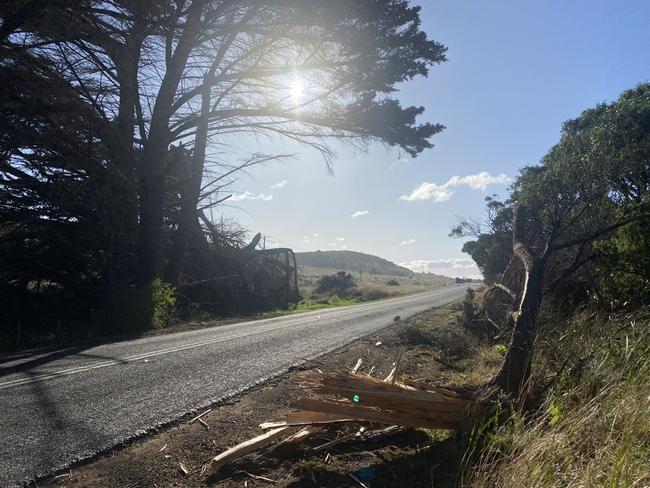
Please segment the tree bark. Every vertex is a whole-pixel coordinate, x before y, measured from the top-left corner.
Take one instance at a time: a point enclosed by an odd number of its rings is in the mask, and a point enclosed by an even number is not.
[[[141,287],[148,285],[154,279],[162,276],[164,244],[163,239],[163,216],[166,174],[165,170],[170,140],[169,121],[173,113],[173,101],[190,53],[200,29],[200,22],[204,1],[194,0],[190,6],[182,33],[173,54],[168,62],[166,71],[160,86],[152,114],[149,135],[143,150],[140,181],[140,189],[141,193],[137,284]]]
[[[515,204],[513,223],[513,253],[523,264],[525,276],[523,288],[519,302],[511,316],[512,334],[510,343],[505,358],[499,371],[491,383],[515,398],[519,396],[525,388],[530,375],[536,332],[537,317],[543,296],[545,259],[534,256],[524,244],[525,223],[524,218],[524,207]]]
[[[177,231],[174,240],[165,276],[166,280],[174,286],[178,285],[188,245],[188,235],[193,226],[199,226],[197,210],[200,195],[207,143],[209,114],[211,97],[209,84],[205,83],[203,88],[200,118],[195,137],[194,151],[190,163],[188,180],[181,191],[180,213]]]

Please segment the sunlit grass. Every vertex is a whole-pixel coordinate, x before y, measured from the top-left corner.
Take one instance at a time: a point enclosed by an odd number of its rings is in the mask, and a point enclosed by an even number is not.
[[[261,314],[261,316],[266,317],[314,311],[324,309],[346,306],[358,304],[362,301],[359,297],[347,298],[341,298],[335,295],[334,296],[319,298],[306,298],[287,309],[275,309]]]
[[[464,486],[481,487],[497,486],[519,488],[523,479],[528,487],[621,488],[650,487],[650,370],[650,339],[646,332],[637,333],[647,328],[647,316],[644,324],[637,323],[636,331],[631,329],[604,343],[596,340],[586,342],[592,352],[587,363],[578,371],[561,376],[542,410],[544,414],[532,420],[514,417],[490,433],[479,462],[469,472]],[[606,324],[611,328],[622,327],[621,323]]]

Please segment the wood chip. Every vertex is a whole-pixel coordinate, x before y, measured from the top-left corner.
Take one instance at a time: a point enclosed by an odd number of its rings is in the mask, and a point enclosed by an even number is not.
[[[209,409],[198,415],[189,421],[188,423],[191,424],[200,419],[207,414],[212,411],[212,408]]]
[[[71,470],[67,473],[66,473],[53,477],[53,479],[58,479],[66,477],[72,477],[72,472]]]
[[[168,444],[165,444],[159,451],[159,453],[163,452],[168,446]]]
[[[188,468],[181,462],[179,462],[179,465],[180,469],[186,476],[190,474],[190,472]]]
[[[348,434],[340,437],[324,444],[315,447],[311,450],[317,451],[325,449],[346,441],[356,437],[356,433],[351,433],[353,434]]]
[[[368,486],[366,485],[354,475],[352,473],[348,473],[348,476],[351,478],[361,486],[364,488],[368,488]]]
[[[362,363],[362,360],[363,359],[359,358],[356,364],[352,370],[352,373],[357,373]]]
[[[196,420],[208,430],[210,429],[210,426],[202,419],[200,418]]]
[[[269,483],[276,484],[277,482],[278,481],[263,476],[257,475],[244,471],[243,473],[247,475],[253,479],[258,480],[264,481]]]

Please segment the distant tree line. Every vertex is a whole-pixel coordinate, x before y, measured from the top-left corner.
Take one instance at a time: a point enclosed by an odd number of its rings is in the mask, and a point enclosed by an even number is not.
[[[335,139],[361,148],[373,141],[399,147],[414,156],[431,145],[429,138],[443,129],[442,125],[416,122],[422,107],[403,107],[390,94],[397,84],[428,73],[429,66],[445,61],[445,47],[429,39],[420,28],[419,9],[402,0],[317,1],[307,0],[166,0],[48,1],[19,0],[2,3],[0,35],[0,288],[3,330],[37,323],[50,329],[62,320],[125,322],[149,326],[155,316],[155,297],[169,296],[165,290],[186,282],[240,275],[247,259],[234,257],[246,247],[245,232],[235,224],[211,218],[210,210],[229,198],[229,186],[241,170],[294,155],[244,151],[248,138],[279,136],[318,149],[329,166],[334,154],[326,141]],[[306,88],[300,99],[292,96],[291,87],[297,79]]]

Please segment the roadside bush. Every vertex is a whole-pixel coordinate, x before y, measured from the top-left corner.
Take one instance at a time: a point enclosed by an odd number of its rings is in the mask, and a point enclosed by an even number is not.
[[[393,279],[386,281],[385,284],[387,286],[400,286],[399,282]]]
[[[331,275],[325,275],[318,280],[315,292],[321,294],[334,294],[343,297],[349,296],[352,290],[355,288],[356,284],[352,275],[344,271],[340,271]]]
[[[172,311],[176,301],[174,294],[174,289],[170,284],[163,281],[159,278],[157,278],[150,284],[152,300],[152,325],[157,328],[163,327],[169,323],[172,317]]]
[[[360,289],[360,298],[365,301],[370,301],[383,299],[389,296],[388,293],[380,289],[376,289],[372,288],[373,289]]]

